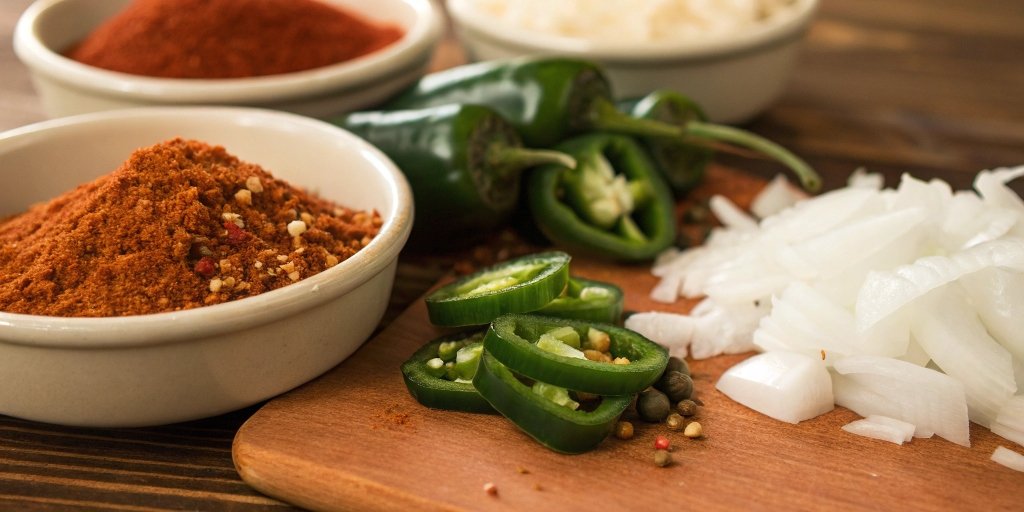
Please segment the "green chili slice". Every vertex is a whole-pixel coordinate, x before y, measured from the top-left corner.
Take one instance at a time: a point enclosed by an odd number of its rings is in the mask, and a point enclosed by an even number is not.
[[[604,396],[595,409],[590,411],[572,409],[534,391],[532,387],[525,384],[506,366],[485,350],[473,383],[477,390],[495,409],[544,446],[555,451],[572,454],[585,452],[595,447],[610,433],[619,417],[632,401],[632,396]]]
[[[665,349],[636,332],[613,325],[535,315],[510,314],[496,318],[491,324],[484,339],[484,349],[504,364],[526,377],[573,390],[602,395],[625,395],[639,392],[657,381],[667,365],[668,355]],[[543,335],[563,327],[572,327],[584,340],[592,328],[607,333],[610,338],[610,352],[613,357],[629,358],[630,364],[615,364],[562,355],[539,348],[536,344]]]
[[[438,289],[425,298],[430,322],[440,326],[461,326],[485,324],[502,314],[533,311],[541,308],[560,295],[568,281],[570,256],[559,250],[528,255],[485,268]]]
[[[620,322],[623,306],[624,296],[622,290],[617,286],[610,283],[576,277],[570,277],[569,284],[561,295],[534,313],[540,315],[615,324]]]
[[[406,361],[402,364],[401,369],[405,383],[411,395],[421,404],[432,408],[470,412],[493,412],[492,408],[486,400],[478,394],[471,382],[472,372],[459,375],[459,370],[463,371],[468,362],[463,360],[463,367],[456,369],[455,354],[450,361],[445,361],[439,356],[440,348],[444,343],[449,348],[457,346],[464,350],[481,341],[483,330],[453,334],[430,341],[420,348]]]

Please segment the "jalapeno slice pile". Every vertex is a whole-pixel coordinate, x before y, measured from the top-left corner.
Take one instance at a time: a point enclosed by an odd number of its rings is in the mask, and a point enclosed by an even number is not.
[[[425,299],[430,322],[439,326],[453,327],[486,324],[502,314],[533,311],[541,308],[559,296],[568,283],[570,256],[564,252],[554,251],[529,255],[504,262],[463,277],[434,291]]]
[[[667,350],[634,331],[612,325],[534,315],[509,314],[499,317],[493,321],[484,339],[484,349],[501,362],[526,377],[568,389],[601,395],[624,395],[637,393],[654,383],[664,371],[668,360]],[[585,359],[539,347],[538,343],[543,340],[543,335],[564,327],[570,328],[584,339],[592,327],[610,335],[610,351],[613,356],[629,359],[628,364],[612,364]]]

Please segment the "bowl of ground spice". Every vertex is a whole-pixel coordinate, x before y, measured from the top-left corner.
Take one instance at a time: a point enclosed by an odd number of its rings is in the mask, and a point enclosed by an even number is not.
[[[365,107],[380,102],[424,74],[442,32],[442,18],[431,0],[377,0],[373,2],[354,0],[39,0],[26,10],[15,28],[14,45],[18,57],[27,65],[46,112],[53,117],[135,106],[180,104],[197,105],[238,105],[277,109],[322,118]]]
[[[84,426],[133,426],[169,423],[218,414],[258,402],[304,383],[345,359],[375,330],[388,303],[398,257],[412,226],[412,200],[407,182],[390,160],[364,141],[327,123],[288,113],[246,108],[180,107],[131,109],[73,116],[0,133],[0,171],[7,186],[0,188],[0,376],[0,413],[39,421]]]

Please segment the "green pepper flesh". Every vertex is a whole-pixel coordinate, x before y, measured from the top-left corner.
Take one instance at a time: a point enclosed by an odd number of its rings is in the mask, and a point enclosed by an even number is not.
[[[667,365],[668,355],[664,348],[633,331],[613,325],[533,315],[510,314],[499,317],[492,322],[484,338],[485,350],[503,363],[526,377],[573,390],[602,395],[625,395],[639,392],[657,381]],[[611,339],[610,353],[615,357],[627,357],[631,363],[622,365],[563,356],[539,349],[535,344],[543,334],[564,326],[573,327],[582,337],[586,337],[589,329],[594,328],[608,333]]]
[[[457,382],[442,378],[432,369],[427,366],[427,362],[437,357],[439,346],[445,342],[466,340],[473,333],[459,333],[432,340],[420,348],[402,364],[401,370],[405,384],[411,395],[422,405],[438,409],[472,412],[493,412],[493,408],[476,390],[470,382]]]
[[[528,255],[485,268],[442,287],[429,294],[425,300],[430,320],[433,324],[443,326],[458,326],[486,324],[501,314],[515,312],[527,312],[542,308],[558,296],[566,286],[569,276],[569,255],[559,250]]]
[[[581,453],[592,449],[608,436],[621,414],[631,404],[632,396],[603,396],[599,405],[592,411],[574,410],[535,393],[531,387],[523,384],[510,369],[485,350],[473,384],[481,396],[489,402],[492,407],[514,423],[517,427],[543,445],[555,451],[570,454]]]

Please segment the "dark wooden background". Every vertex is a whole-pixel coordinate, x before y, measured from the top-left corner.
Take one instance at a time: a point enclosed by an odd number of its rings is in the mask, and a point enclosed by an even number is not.
[[[1024,0],[823,0],[789,89],[779,103],[746,127],[796,150],[823,174],[827,189],[842,186],[848,173],[859,167],[884,173],[890,185],[903,173],[946,179],[958,188],[968,187],[978,169],[1024,164]],[[75,429],[0,417],[0,510],[158,510],[284,510],[289,506],[252,491],[236,476],[229,449],[235,431],[256,408],[251,408],[207,420],[148,429]],[[17,60],[10,45],[14,24],[30,0],[0,1],[0,131],[45,119],[25,69]],[[449,269],[449,263],[462,257],[431,258],[403,255],[386,323]],[[437,52],[434,68],[448,67],[464,61],[457,43],[449,37]],[[779,170],[767,162],[722,158],[729,164],[767,178]],[[1021,193],[1024,183],[1013,185]]]

